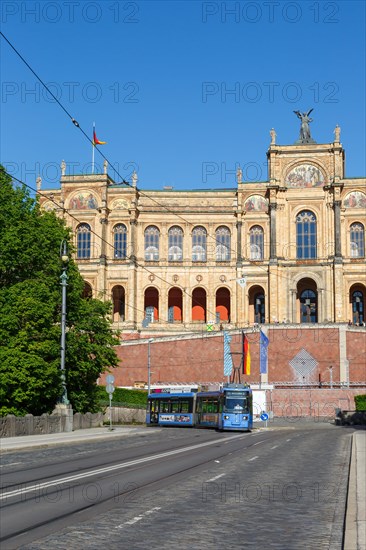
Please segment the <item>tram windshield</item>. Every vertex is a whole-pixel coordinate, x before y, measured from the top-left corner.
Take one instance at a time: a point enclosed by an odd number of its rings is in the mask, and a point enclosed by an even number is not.
[[[226,395],[224,409],[225,412],[240,412],[249,413],[249,397],[247,393],[243,392],[226,392]]]

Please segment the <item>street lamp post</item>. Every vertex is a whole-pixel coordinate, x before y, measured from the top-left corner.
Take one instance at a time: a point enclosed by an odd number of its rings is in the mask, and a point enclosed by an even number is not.
[[[69,259],[67,243],[66,240],[62,240],[60,247],[60,259],[62,263],[62,273],[60,277],[60,282],[62,289],[61,329],[61,341],[60,345],[61,349],[61,360],[60,367],[61,371],[62,393],[53,413],[61,416],[61,431],[70,432],[73,430],[73,411],[67,395],[67,389],[65,371],[66,331],[66,316],[67,312],[66,299],[66,290],[68,278],[67,273],[67,267]]]
[[[148,361],[147,365],[148,369],[148,395],[150,394],[151,378],[151,360],[150,345],[153,341],[154,340],[150,338],[148,341]]]
[[[64,405],[69,405],[69,399],[68,401],[67,391],[65,371],[65,356],[66,346],[65,342],[66,330],[66,315],[67,311],[66,298],[66,290],[68,278],[67,273],[67,266],[69,259],[68,253],[67,244],[66,240],[63,240],[60,247],[60,256],[62,263],[62,273],[60,277],[62,289],[62,300],[61,323],[61,370],[62,392],[61,400],[60,402]]]

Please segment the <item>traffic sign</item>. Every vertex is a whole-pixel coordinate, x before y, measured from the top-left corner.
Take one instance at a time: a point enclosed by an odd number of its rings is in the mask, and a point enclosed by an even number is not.
[[[107,393],[112,394],[115,390],[115,386],[114,388],[113,384],[107,384],[106,389]]]
[[[263,421],[267,421],[269,419],[269,415],[265,412],[262,412],[261,416],[260,414],[260,419]]]
[[[106,380],[107,384],[113,384],[115,379],[113,375],[112,374],[108,374],[106,377]]]

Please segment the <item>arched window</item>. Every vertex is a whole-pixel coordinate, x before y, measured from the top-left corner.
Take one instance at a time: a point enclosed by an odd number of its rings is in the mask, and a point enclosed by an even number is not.
[[[300,323],[317,323],[317,294],[313,291],[308,289],[301,292],[300,297]]]
[[[216,318],[215,320],[217,324],[224,322],[230,322],[230,291],[226,288],[222,287],[216,290]]]
[[[145,261],[159,261],[159,239],[160,233],[157,227],[153,226],[150,226],[145,229]]]
[[[127,254],[127,227],[123,224],[118,224],[113,227],[114,241],[114,258],[126,259]]]
[[[113,320],[116,322],[125,320],[125,289],[121,285],[117,285],[112,288],[113,311]]]
[[[200,226],[194,228],[192,234],[192,262],[206,262],[207,242],[207,233],[205,228]]]
[[[231,238],[230,231],[226,226],[222,226],[216,229],[216,261],[230,261],[230,256]]]
[[[364,228],[363,224],[356,222],[358,223],[353,223],[350,227],[350,256],[354,258],[363,258],[365,255],[365,245],[364,232]]]
[[[172,287],[169,291],[168,296],[168,323],[182,322],[183,302],[183,297],[182,290],[176,287]]]
[[[168,261],[181,261],[183,258],[183,232],[181,228],[177,226],[174,226],[169,229],[168,234]]]
[[[157,322],[159,319],[159,294],[158,290],[154,287],[150,287],[145,290],[144,304],[145,318],[145,322],[150,323]]]
[[[250,260],[255,261],[263,260],[264,242],[264,233],[262,227],[255,225],[250,230]]]
[[[206,322],[206,307],[207,297],[205,289],[200,287],[198,287],[193,290],[192,295],[192,322]]]
[[[352,294],[352,306],[353,324],[357,325],[362,326],[365,320],[364,313],[364,297],[362,292],[360,291],[354,291]]]
[[[297,259],[312,259],[316,258],[317,252],[317,248],[316,244],[317,238],[317,227],[315,215],[310,211],[302,211],[297,215],[296,222],[297,244]]]
[[[87,299],[88,299],[92,298],[92,294],[93,294],[91,285],[87,282],[84,282],[84,288],[82,294],[82,298]]]
[[[263,293],[259,293],[254,296],[254,318],[256,323],[265,323],[265,297]]]
[[[78,226],[77,231],[77,259],[90,259],[91,251],[91,229],[89,225],[85,223],[83,223]]]

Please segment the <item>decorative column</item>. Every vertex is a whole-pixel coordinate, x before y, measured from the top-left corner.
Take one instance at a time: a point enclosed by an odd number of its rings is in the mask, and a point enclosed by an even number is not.
[[[237,266],[241,266],[242,258],[242,221],[238,219],[236,223],[237,237],[237,257],[236,262]]]
[[[279,278],[278,269],[278,265],[276,245],[276,237],[277,239],[276,226],[277,196],[278,185],[272,184],[268,186],[269,190],[269,202],[270,224],[270,254],[268,270],[269,270],[269,290],[268,294],[269,300],[268,308],[269,314],[269,322],[274,322],[279,321],[279,299],[278,276]]]
[[[335,246],[335,257],[334,259],[335,263],[342,263],[343,259],[341,249],[341,231],[340,214],[341,200],[334,200],[334,224]]]
[[[339,181],[339,177],[335,177],[332,186],[334,199],[333,203],[334,215],[334,238],[335,242],[333,274],[334,278],[334,286],[333,290],[334,294],[334,322],[338,323],[345,320],[343,307],[344,295],[343,261],[341,243],[341,220],[340,216],[341,200],[340,201],[341,190],[343,186]]]
[[[133,212],[130,219],[130,261],[129,272],[130,270],[129,279],[129,296],[127,301],[131,304],[129,307],[129,314],[128,319],[132,321],[136,329],[137,327],[138,316],[137,291],[137,269],[136,260],[137,262],[136,254],[137,246],[136,248],[137,228],[137,219],[134,218],[135,212]],[[142,312],[140,316],[143,316]]]
[[[277,203],[272,203],[272,201],[269,205],[270,213],[270,263],[277,263],[276,244],[276,219]]]

